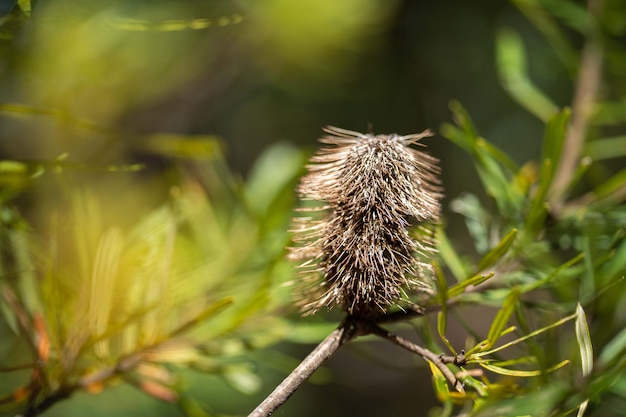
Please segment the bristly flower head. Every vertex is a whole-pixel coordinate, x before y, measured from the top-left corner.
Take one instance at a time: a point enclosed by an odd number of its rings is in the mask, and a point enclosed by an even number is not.
[[[429,131],[405,136],[363,134],[329,126],[324,130],[328,135],[319,140],[326,145],[314,155],[298,189],[301,200],[313,200],[323,204],[299,210],[311,216],[295,218],[295,247],[291,249],[290,258],[303,261],[300,266],[303,273],[299,304],[305,314],[312,314],[324,307],[340,306],[352,316],[374,317],[386,312],[391,305],[407,300],[407,290],[430,290],[426,280],[432,274],[428,259],[435,251],[429,225],[438,220],[440,212],[439,168],[435,157],[408,147],[433,134]],[[410,233],[410,226],[418,226]]]

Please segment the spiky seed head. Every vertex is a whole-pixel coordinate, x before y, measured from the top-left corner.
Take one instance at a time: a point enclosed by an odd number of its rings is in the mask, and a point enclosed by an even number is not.
[[[313,200],[316,205],[299,208],[301,215],[294,219],[294,246],[290,251],[290,258],[302,262],[299,266],[302,276],[298,302],[304,314],[312,314],[324,307],[340,306],[352,316],[374,317],[386,312],[391,305],[407,300],[407,292],[415,290],[429,291],[428,279],[431,275],[429,259],[435,250],[430,226],[439,219],[441,194],[438,159],[412,148],[408,145],[421,145],[420,139],[433,135],[430,131],[405,136],[364,134],[328,126],[324,131],[329,134],[319,140],[325,145],[312,158],[306,175],[302,179],[297,191],[302,201]]]

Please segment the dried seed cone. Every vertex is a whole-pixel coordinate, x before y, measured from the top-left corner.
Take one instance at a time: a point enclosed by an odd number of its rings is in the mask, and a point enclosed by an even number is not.
[[[298,191],[302,201],[311,200],[318,202],[316,206],[300,208],[300,212],[309,215],[295,218],[294,238],[295,247],[291,249],[290,258],[301,261],[300,267],[302,274],[299,304],[304,314],[312,314],[324,307],[340,306],[353,316],[372,318],[385,313],[390,306],[408,300],[407,292],[415,290],[429,290],[430,265],[427,261],[435,251],[430,226],[439,218],[441,191],[439,184],[437,158],[408,147],[424,137],[433,135],[428,131],[408,136],[363,134],[333,127],[324,128],[328,135],[319,140],[328,146],[323,147],[312,157],[307,174],[302,179]],[[410,234],[409,227],[416,226]]]

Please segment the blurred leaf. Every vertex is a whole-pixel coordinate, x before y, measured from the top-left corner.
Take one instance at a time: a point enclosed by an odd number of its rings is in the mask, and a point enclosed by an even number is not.
[[[181,395],[179,400],[179,404],[187,417],[214,417],[213,415],[206,411],[202,404],[198,401],[188,395]]]
[[[618,158],[626,156],[626,136],[618,136],[616,137],[598,139],[585,142],[583,153],[596,161],[605,159]]]
[[[502,238],[500,242],[487,253],[479,262],[477,267],[477,271],[482,271],[486,269],[491,267],[501,260],[506,254],[511,246],[514,242],[517,235],[517,229],[512,229],[509,233]]]
[[[143,146],[145,150],[169,157],[187,158],[191,158],[204,160],[222,158],[222,138],[210,135],[180,135],[164,133],[157,133],[147,137]]]
[[[583,376],[589,376],[593,369],[593,352],[591,339],[585,313],[581,305],[578,303],[576,310],[576,317],[575,326],[577,339],[580,351]]]
[[[589,32],[590,28],[590,17],[587,10],[581,5],[569,0],[541,0],[541,5],[551,14],[561,19],[562,22],[581,33],[585,34]]]
[[[465,222],[472,238],[475,246],[478,253],[485,253],[489,248],[489,244],[490,226],[492,218],[485,208],[481,204],[479,200],[475,195],[466,193],[452,200],[450,206],[451,210],[464,216]]]
[[[455,121],[460,129],[448,124],[444,124],[441,129],[441,134],[469,152],[474,160],[479,176],[488,195],[493,198],[503,216],[512,217],[519,213],[519,208],[523,200],[523,196],[511,186],[508,178],[513,173],[508,170],[512,164],[506,161],[501,161],[503,153],[478,135],[474,126],[467,112],[459,102],[453,100],[450,105]]]
[[[245,363],[240,365],[233,365],[226,368],[222,375],[231,386],[242,393],[247,394],[253,394],[257,392],[263,384],[260,379]]]
[[[172,388],[154,381],[148,380],[141,380],[137,382],[133,382],[131,383],[147,394],[162,401],[169,402],[173,403],[178,401],[179,395],[177,391]],[[126,380],[128,381],[128,377]]]
[[[456,355],[455,349],[446,337],[448,311],[447,313],[448,289],[446,279],[439,265],[435,261],[434,265],[437,281],[437,289],[439,296],[439,301],[441,306],[441,310],[437,315],[437,330],[440,338],[452,353]]]
[[[581,253],[576,256],[568,261],[557,267],[552,270],[547,276],[543,278],[527,284],[521,286],[521,292],[524,293],[537,289],[549,283],[554,280],[556,280],[567,272],[569,274],[574,275],[574,273],[570,271],[571,268],[581,262],[585,257],[584,253]],[[575,275],[578,276],[577,272]]]
[[[602,350],[598,359],[599,365],[603,367],[608,367],[617,360],[623,359],[626,355],[626,327],[618,333],[606,344]],[[581,354],[583,353],[581,349]]]
[[[537,0],[512,0],[513,4],[543,33],[556,55],[561,61],[570,74],[574,74],[577,67],[578,60],[578,56],[575,50],[570,44],[568,36],[562,30],[552,17]],[[562,4],[556,5],[557,0],[553,0],[554,7],[550,7],[552,10],[557,9],[563,10]],[[570,17],[573,12],[569,11]]]
[[[617,204],[626,199],[626,169],[623,169],[597,187],[592,192],[595,204],[600,204],[604,205],[609,204]]]
[[[531,203],[530,207],[526,216],[526,228],[531,231],[535,231],[541,227],[547,213],[546,201],[563,152],[567,129],[571,113],[569,109],[565,109],[551,117],[547,124],[544,136],[543,150],[542,155],[542,163],[539,184]]]
[[[248,204],[255,214],[263,218],[269,215],[268,209],[272,207],[282,191],[297,178],[301,171],[304,161],[304,156],[302,151],[292,145],[286,144],[276,144],[267,149],[257,160],[251,170],[250,176],[245,189],[245,196]],[[293,190],[290,188],[288,193],[292,194]]]
[[[309,344],[310,343],[316,343],[328,336],[336,327],[336,324],[331,322],[319,322],[301,321],[303,322],[298,322],[289,326],[289,330],[285,335],[285,340],[295,343]]]
[[[187,20],[176,20],[154,21],[138,19],[118,18],[111,18],[110,25],[115,29],[127,31],[145,31],[166,32],[190,30],[201,30],[211,28],[222,27],[240,23],[244,18],[240,13],[212,18],[198,18]]]
[[[554,384],[543,386],[539,389],[525,395],[520,393],[511,397],[488,402],[475,413],[471,414],[474,417],[513,416],[535,416],[550,415],[551,412],[558,403],[562,402],[566,389],[562,384],[554,383]]]
[[[543,121],[547,121],[558,109],[531,81],[527,72],[526,56],[522,39],[517,32],[511,29],[501,29],[498,33],[496,39],[497,65],[501,82],[504,88],[520,105]]]
[[[227,297],[212,304],[208,306],[203,310],[195,317],[189,321],[183,324],[171,332],[170,337],[177,336],[187,331],[201,323],[213,317],[224,309],[229,306],[233,303],[233,297]]]
[[[441,257],[444,263],[450,270],[456,279],[458,281],[462,281],[470,272],[455,250],[442,227],[439,227],[436,233],[437,246],[439,254]]]

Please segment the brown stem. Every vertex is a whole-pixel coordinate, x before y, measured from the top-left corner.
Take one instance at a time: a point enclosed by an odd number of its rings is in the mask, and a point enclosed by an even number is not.
[[[443,374],[450,383],[458,392],[463,393],[465,392],[461,383],[446,365],[446,363],[453,363],[457,364],[459,362],[459,358],[439,355],[423,347],[413,343],[393,333],[386,330],[375,324],[371,324],[368,329],[372,334],[388,340],[408,350],[418,354],[438,367]]]
[[[297,389],[301,385],[327,360],[334,355],[341,346],[358,335],[361,326],[358,321],[348,317],[346,320],[314,349],[274,390],[270,395],[250,413],[248,417],[256,417],[269,416],[293,394]]]
[[[563,204],[563,198],[571,182],[577,168],[589,125],[589,121],[600,85],[602,69],[602,49],[596,24],[596,20],[602,7],[602,0],[590,0],[588,4],[589,13],[593,19],[591,31],[582,52],[581,64],[576,85],[572,113],[572,118],[565,141],[562,158],[555,177],[550,194],[550,204],[554,212],[559,212]]]

